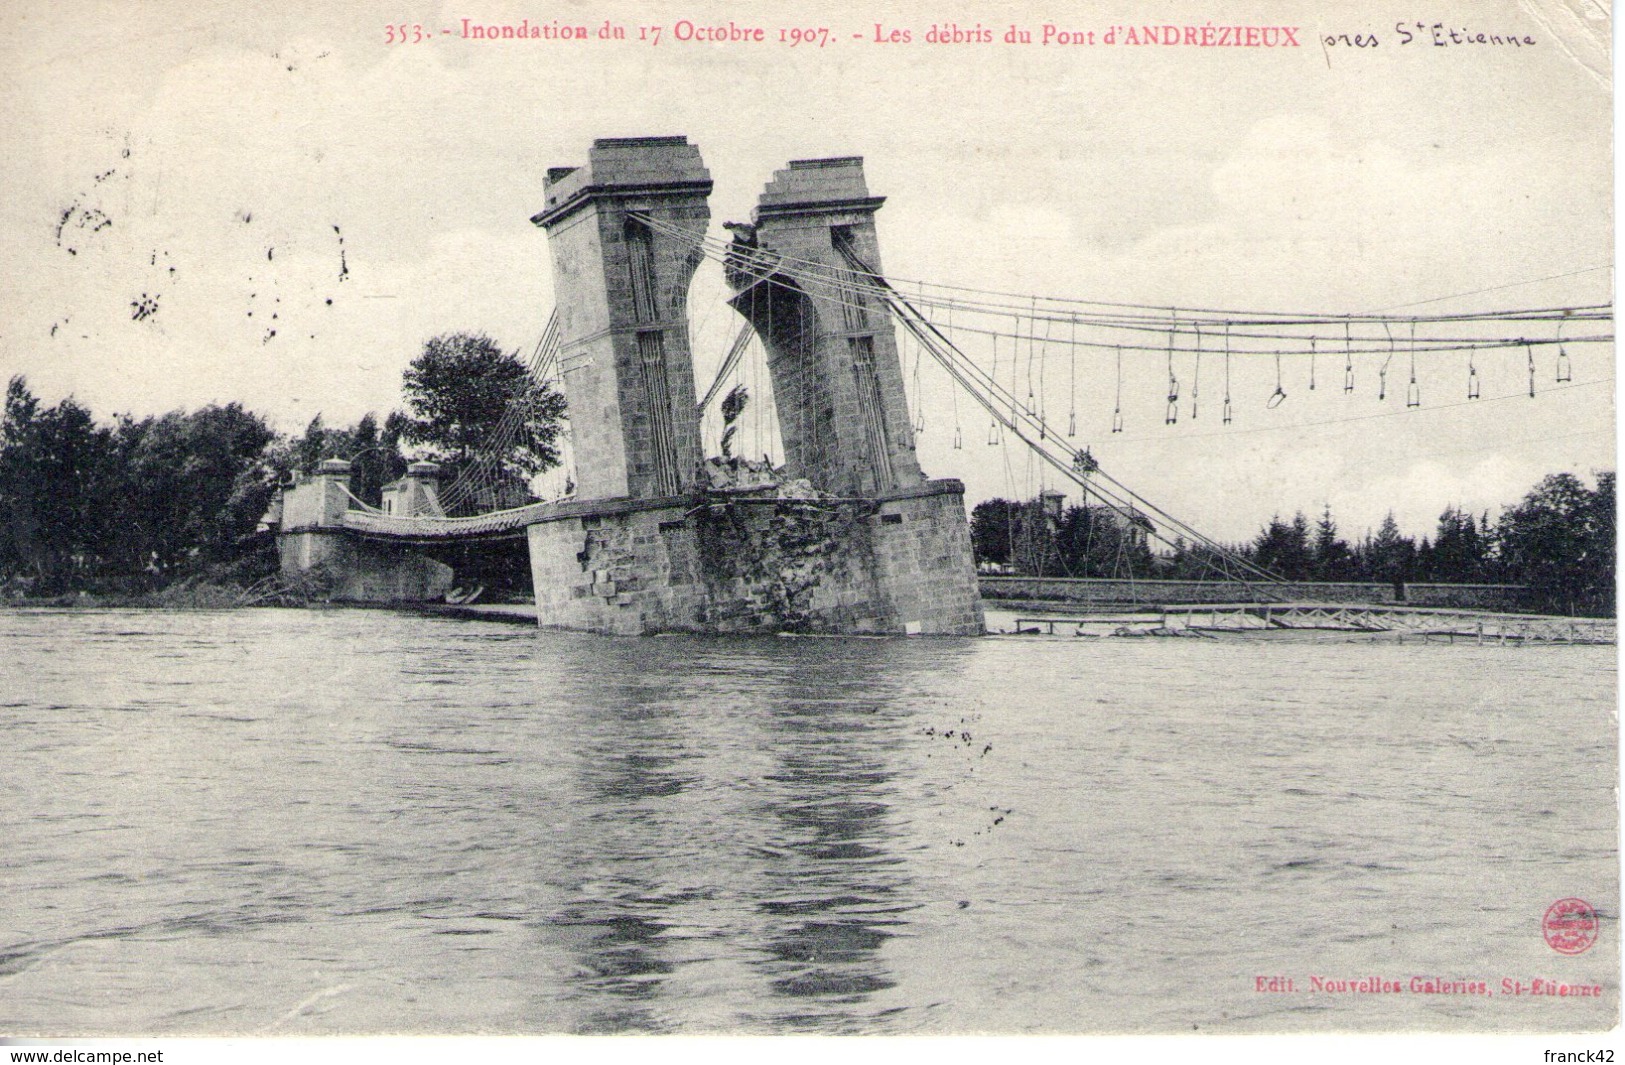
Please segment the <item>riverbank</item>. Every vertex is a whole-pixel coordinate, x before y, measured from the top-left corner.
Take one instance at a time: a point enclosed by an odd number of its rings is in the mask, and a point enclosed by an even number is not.
[[[247,583],[232,579],[198,577],[181,580],[160,589],[141,592],[120,592],[79,590],[52,596],[29,595],[26,582],[0,582],[0,607],[89,609],[104,608],[179,610],[193,609],[216,610],[247,606],[307,606],[328,604],[332,585],[327,574],[317,568],[291,577],[277,572]]]
[[[221,610],[260,606],[361,609],[384,610],[412,615],[435,616],[537,626],[535,607],[528,603],[447,604],[443,603],[362,603],[332,602],[316,596],[304,596],[284,591],[268,596],[260,589],[218,585],[194,585],[138,595],[99,595],[83,591],[51,597],[0,597],[0,609],[31,609],[92,610],[104,609]]]
[[[356,609],[537,627],[535,607],[529,603],[369,603],[335,602],[305,590],[196,584],[140,595],[99,595],[83,592],[53,597],[0,597],[0,608],[84,610],[108,609],[203,610],[215,611],[257,606]],[[1339,625],[1324,626],[1311,620],[1264,632],[1225,631],[1225,636],[1301,640],[1383,640],[1464,638],[1502,642],[1501,631],[1511,625],[1507,638],[1515,641],[1613,643],[1612,619],[1601,619],[1475,611],[1417,610],[1419,625],[1389,626],[1357,626],[1352,632]],[[1126,606],[1116,611],[1095,611],[1053,602],[984,598],[984,635],[1063,634],[1099,638],[1104,636],[1209,635],[1181,623],[1169,630],[1170,609]],[[1458,614],[1495,624],[1489,636],[1419,623],[1459,619]],[[1590,630],[1606,626],[1607,638],[1558,633],[1561,628]],[[1351,604],[1298,605],[1301,609],[1334,610]]]
[[[46,608],[73,609],[99,609],[132,608],[169,610],[200,609],[226,609],[250,604],[243,602],[245,588],[208,584],[204,585],[177,586],[153,592],[133,594],[93,593],[83,590],[55,596],[0,596],[0,607],[33,609]]]
[[[518,603],[462,604],[431,604],[405,605],[397,608],[409,613],[514,624],[537,626],[536,607],[532,604]]]

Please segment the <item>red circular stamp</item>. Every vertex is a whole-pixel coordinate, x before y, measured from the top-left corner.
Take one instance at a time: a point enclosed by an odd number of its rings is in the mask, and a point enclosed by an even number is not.
[[[1596,912],[1587,902],[1577,898],[1565,898],[1553,903],[1544,914],[1542,925],[1545,940],[1552,949],[1562,954],[1573,955],[1585,952],[1596,942],[1599,924]]]

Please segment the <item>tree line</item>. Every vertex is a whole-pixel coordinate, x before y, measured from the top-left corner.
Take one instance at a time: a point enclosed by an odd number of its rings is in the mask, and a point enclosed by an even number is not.
[[[352,461],[352,489],[361,500],[377,506],[384,485],[403,474],[409,461],[423,457],[442,464],[442,483],[449,483],[498,442],[498,461],[484,463],[482,485],[510,500],[529,500],[528,478],[557,464],[564,397],[534,380],[522,362],[482,334],[455,333],[432,338],[403,374],[403,407],[380,420],[370,412],[351,426],[327,427],[319,413],[300,435],[279,434],[265,418],[235,403],[143,417],[120,415],[105,423],[71,396],[47,407],[20,376],[9,379],[0,421],[0,598],[56,597],[67,594],[140,595],[192,580],[241,587],[277,571],[275,544],[259,524],[278,488],[334,456]],[[515,406],[523,417],[502,419]]]
[[[267,420],[236,403],[102,422],[72,397],[46,407],[19,376],[9,380],[0,422],[0,598],[54,596],[77,592],[138,594],[195,579],[240,586],[276,571],[275,543],[258,526],[277,488],[334,456],[351,461],[353,492],[371,506],[415,457],[438,461],[446,485],[478,462],[484,506],[528,502],[530,477],[557,464],[564,397],[534,380],[522,362],[482,334],[455,333],[432,338],[403,374],[403,407],[380,420],[371,412],[349,426],[328,427],[318,413],[299,435],[279,434]],[[1446,507],[1432,535],[1413,539],[1388,515],[1375,532],[1353,541],[1342,536],[1328,506],[1313,523],[1300,511],[1290,519],[1272,518],[1252,541],[1225,549],[1289,580],[1508,583],[1527,586],[1533,606],[1565,613],[1612,614],[1614,607],[1615,474],[1605,470],[1591,487],[1570,472],[1548,476],[1495,518]],[[1209,549],[1180,541],[1154,552],[1148,519],[1098,506],[1062,506],[1053,496],[1027,501],[992,499],[975,506],[970,532],[978,564],[1008,572],[1047,576],[1203,579],[1215,576]]]
[[[1548,475],[1496,518],[1450,506],[1443,511],[1431,536],[1404,535],[1390,512],[1375,531],[1353,541],[1343,536],[1328,505],[1312,523],[1300,510],[1291,519],[1271,518],[1251,542],[1223,545],[1223,549],[1290,581],[1497,583],[1523,585],[1532,608],[1577,615],[1612,615],[1615,602],[1615,472],[1602,471],[1590,486],[1570,472]],[[1219,571],[1208,548],[1179,539],[1159,552],[1152,552],[1137,515],[1124,515],[1103,506],[1058,506],[1041,498],[1025,501],[994,499],[976,505],[971,515],[971,537],[978,566],[1021,575],[1114,578],[1215,579]]]

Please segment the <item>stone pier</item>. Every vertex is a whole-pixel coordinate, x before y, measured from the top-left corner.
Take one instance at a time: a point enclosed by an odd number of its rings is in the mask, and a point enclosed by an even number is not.
[[[276,523],[281,572],[292,575],[318,570],[329,579],[328,598],[336,601],[376,603],[419,602],[443,599],[452,586],[453,569],[406,545],[361,539],[345,527],[344,515],[350,508],[350,464],[342,459],[327,459],[309,477],[282,491]],[[433,499],[435,466],[415,462],[407,477],[393,487],[402,499]]]
[[[868,195],[859,158],[800,161],[774,176],[749,224],[750,266],[729,271],[733,307],[755,328],[767,351],[787,460],[772,484],[719,489],[704,475],[687,320],[687,289],[703,253],[711,180],[697,149],[680,136],[595,141],[584,166],[549,170],[543,211],[532,220],[549,234],[561,331],[561,366],[577,465],[578,497],[527,528],[538,621],[544,626],[626,634],[680,631],[979,635],[982,619],[960,482],[926,479],[918,468],[891,320],[879,297],[850,266],[854,258],[878,273],[880,262],[873,217],[883,200]]]

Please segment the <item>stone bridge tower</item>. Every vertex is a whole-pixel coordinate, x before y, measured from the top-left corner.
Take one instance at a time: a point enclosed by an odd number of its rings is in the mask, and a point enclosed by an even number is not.
[[[583,166],[550,169],[544,184],[545,206],[531,221],[547,231],[554,273],[562,373],[577,466],[577,497],[469,518],[446,518],[433,503],[433,468],[416,464],[388,496],[390,514],[352,510],[347,461],[333,459],[285,493],[265,521],[276,528],[285,573],[324,567],[335,581],[333,597],[367,602],[440,598],[457,576],[475,584],[506,576],[521,534],[541,626],[621,634],[771,632],[972,635],[982,632],[982,616],[960,481],[925,479],[918,467],[890,314],[874,281],[881,268],[873,220],[881,199],[869,195],[857,157],[799,161],[776,173],[723,266],[737,308],[766,345],[787,462],[776,480],[715,483],[703,464],[686,307],[691,278],[705,255],[711,181],[696,147],[680,136],[595,140]]]
[[[959,481],[926,481],[918,468],[890,315],[864,273],[880,271],[873,217],[882,200],[869,196],[858,158],[803,161],[777,173],[753,215],[751,254],[727,257],[733,304],[751,323],[766,345],[787,461],[786,478],[808,478],[818,497],[789,485],[716,486],[699,478],[702,455],[686,315],[687,288],[704,252],[711,181],[697,150],[681,136],[594,141],[585,166],[548,171],[545,208],[531,220],[546,230],[552,250],[563,374],[577,466],[578,497],[539,510],[526,529],[538,621],[544,626],[630,634],[668,631],[977,634],[983,625]]]
[[[713,184],[696,147],[680,136],[596,140],[583,167],[549,169],[545,186],[546,208],[531,220],[547,231],[553,260],[564,393],[569,403],[578,499],[675,497],[692,486],[700,468],[701,448],[687,320],[687,295],[710,217],[707,199]]]
[[[753,213],[754,233],[744,240],[736,235],[736,263],[727,276],[736,293],[730,304],[752,324],[766,348],[789,475],[808,478],[819,490],[846,497],[871,497],[922,483],[903,385],[903,376],[889,312],[856,264],[877,275],[882,271],[873,216],[885,199],[869,196],[859,156],[795,161],[773,175]]]

